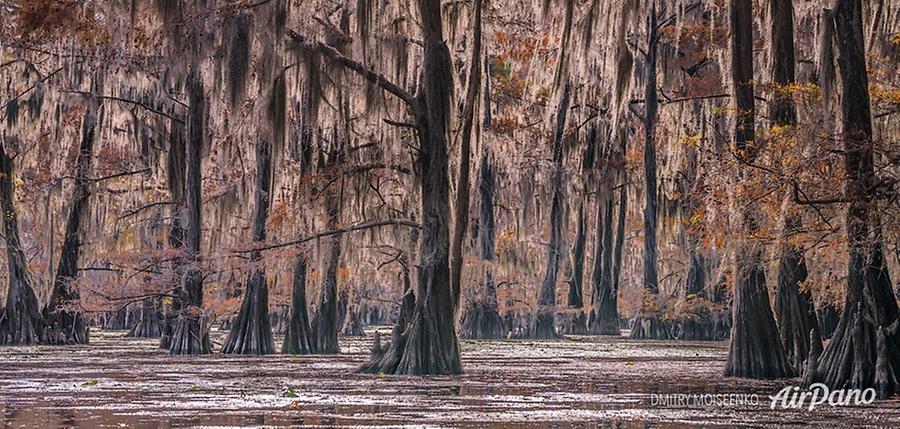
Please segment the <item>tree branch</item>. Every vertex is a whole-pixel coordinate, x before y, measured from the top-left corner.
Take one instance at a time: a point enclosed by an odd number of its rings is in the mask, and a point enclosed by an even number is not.
[[[346,227],[317,233],[289,241],[280,243],[271,244],[233,251],[236,254],[241,254],[254,252],[258,252],[297,245],[320,238],[355,231],[392,225],[407,226],[413,228],[421,228],[421,225],[413,221],[401,219],[393,219],[391,220],[373,221],[360,223]]]
[[[372,70],[361,63],[345,56],[334,48],[322,42],[311,40],[303,36],[292,30],[288,31],[289,36],[303,48],[319,52],[330,59],[355,72],[364,78],[375,84],[406,102],[411,108],[415,108],[417,104],[415,97],[411,94],[390,81],[384,76]]]

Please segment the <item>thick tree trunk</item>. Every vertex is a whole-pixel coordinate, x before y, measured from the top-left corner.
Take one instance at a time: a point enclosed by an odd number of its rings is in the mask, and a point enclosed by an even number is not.
[[[210,346],[208,332],[202,311],[203,283],[202,273],[196,265],[200,258],[201,236],[201,208],[202,178],[201,151],[206,132],[206,103],[203,85],[197,70],[193,68],[189,73],[187,79],[188,112],[185,130],[185,197],[183,246],[186,254],[185,266],[181,269],[183,273],[177,302],[178,314],[172,328],[172,336],[168,343],[169,354],[174,355],[206,354],[210,352]]]
[[[171,221],[167,234],[167,242],[169,249],[176,250],[182,249],[185,235],[180,213],[185,207],[184,201],[185,181],[185,160],[186,156],[185,137],[185,132],[182,126],[174,122],[170,130],[169,147],[167,153],[167,186],[172,202],[170,217]],[[168,305],[164,300],[161,304],[162,318],[159,347],[168,351],[174,328],[174,321],[180,310],[180,300],[174,298]],[[175,274],[174,278],[180,281],[183,262],[182,258],[176,257],[172,264],[172,269]],[[180,285],[173,283],[173,290],[177,290]]]
[[[484,265],[483,286],[483,293],[479,295],[463,315],[462,319],[460,337],[468,339],[489,339],[506,338],[507,330],[499,313],[497,292],[492,273],[492,264],[495,257],[495,240],[496,228],[493,209],[496,190],[496,180],[492,164],[488,154],[487,148],[483,146],[478,179],[479,198],[478,239],[482,261]]]
[[[613,232],[612,228],[614,203],[608,190],[599,194],[597,205],[597,229],[595,247],[594,268],[591,281],[593,291],[591,299],[591,309],[588,319],[588,329],[591,334],[598,335],[619,335],[617,307],[617,296],[613,283],[612,255],[613,251]]]
[[[161,334],[161,317],[160,310],[156,303],[156,299],[146,299],[141,302],[141,306],[139,319],[135,325],[126,335],[126,337],[145,338],[160,338]]]
[[[473,6],[472,53],[470,64],[462,123],[460,151],[459,172],[455,205],[454,224],[451,246],[451,283],[455,312],[459,310],[461,293],[461,277],[463,261],[463,242],[468,228],[470,197],[470,169],[471,145],[479,92],[481,84],[481,47],[482,43],[481,26],[482,0],[475,0]]]
[[[246,354],[261,355],[275,353],[268,304],[268,289],[264,267],[258,267],[250,274],[240,310],[223,345],[222,354]],[[257,170],[256,175],[255,206],[252,227],[253,243],[263,242],[266,236],[265,225],[270,204],[272,180],[272,154],[271,143],[265,138],[261,138],[256,145]],[[260,262],[260,256],[258,251],[251,254],[251,262]]]
[[[583,287],[584,267],[586,236],[585,231],[585,225],[584,202],[580,200],[578,208],[575,240],[572,250],[572,272],[569,281],[569,289],[567,305],[571,308],[580,309],[584,306],[583,293]]]
[[[553,139],[553,146],[552,199],[550,225],[551,234],[548,249],[547,261],[544,278],[541,286],[537,310],[530,323],[529,331],[524,337],[539,339],[552,339],[560,337],[555,327],[556,303],[556,286],[562,251],[562,223],[564,198],[563,189],[564,172],[563,167],[563,142],[567,112],[569,108],[570,94],[570,84],[565,83],[563,91],[556,114],[556,127]]]
[[[393,374],[457,374],[462,372],[458,339],[456,334],[454,304],[451,288],[449,260],[449,191],[447,138],[450,119],[450,96],[452,83],[450,54],[442,34],[441,4],[439,0],[418,0],[424,40],[423,89],[415,104],[416,125],[420,146],[421,209],[423,225],[420,247],[417,289],[414,310],[407,329],[391,345],[391,350],[381,354],[392,359],[365,366],[361,370]]]
[[[61,249],[60,258],[50,298],[43,310],[43,316],[47,326],[46,341],[53,344],[86,344],[88,340],[88,330],[78,309],[66,308],[78,300],[79,292],[69,286],[76,279],[78,272],[78,265],[84,231],[91,193],[91,185],[89,181],[99,106],[96,99],[91,98],[83,119],[81,140],[75,166],[75,187],[73,191],[73,197],[68,214],[63,244]]]
[[[282,352],[290,354],[311,354],[316,352],[306,293],[306,280],[309,261],[306,254],[301,253],[296,256],[290,312],[290,317],[284,342],[282,346]],[[307,81],[299,114],[302,122],[298,128],[297,144],[294,151],[300,166],[299,175],[304,176],[311,174],[313,163],[313,149],[315,145],[319,100],[320,76],[319,72],[321,56],[316,53],[308,53],[305,57]]]
[[[775,300],[776,315],[782,346],[796,374],[801,374],[804,367],[803,363],[810,351],[810,331],[814,332],[815,341],[821,342],[818,336],[819,330],[811,295],[807,290],[800,291],[800,285],[806,280],[807,272],[803,249],[790,242],[788,238],[800,229],[802,220],[801,216],[786,197],[784,236],[777,276],[777,288]],[[770,4],[771,50],[773,81],[777,86],[769,104],[769,115],[776,126],[791,127],[796,126],[796,111],[794,103],[786,87],[795,82],[795,63],[793,25],[793,0],[772,0]]]
[[[2,209],[5,244],[7,251],[8,283],[6,305],[0,316],[0,345],[27,345],[44,342],[44,328],[36,297],[29,280],[27,263],[19,237],[17,214],[15,207],[13,179],[14,175],[13,161],[0,142],[0,209]]]
[[[338,279],[337,274],[341,250],[341,234],[331,236],[325,264],[318,307],[312,326],[316,353],[327,354],[339,354],[338,335],[339,322],[338,307],[337,285]],[[339,228],[339,201],[340,193],[330,188],[326,189],[325,204],[328,228],[332,230]],[[332,161],[332,165],[337,163]]]
[[[883,252],[881,227],[876,196],[871,116],[863,36],[862,9],[860,0],[839,0],[834,11],[834,17],[839,55],[839,67],[843,92],[841,99],[846,178],[846,197],[851,201],[845,218],[849,253],[846,292],[843,311],[834,335],[818,362],[816,372],[808,379],[822,382],[833,388],[876,388],[880,397],[886,397],[900,390],[896,376],[900,371],[900,333],[898,327],[898,307]]]
[[[670,336],[662,321],[656,304],[659,291],[658,278],[657,245],[657,185],[656,146],[655,133],[658,117],[657,69],[658,30],[655,1],[648,13],[647,25],[648,41],[645,70],[645,95],[644,99],[645,111],[643,120],[644,130],[644,172],[645,204],[643,212],[644,247],[643,258],[643,294],[639,308],[632,325],[631,339],[664,339]]]
[[[762,250],[751,238],[759,227],[759,211],[755,204],[740,202],[743,207],[739,232],[744,236],[737,240],[735,254],[735,280],[733,304],[733,321],[729,353],[724,374],[728,376],[751,378],[780,378],[793,376],[793,371],[784,354],[770,305],[766,284]],[[754,115],[752,37],[752,0],[731,0],[730,6],[731,28],[731,68],[735,102],[737,111],[734,130],[735,152],[744,162],[753,163],[758,152],[758,146],[754,146]],[[744,179],[739,172],[738,181]]]
[[[613,249],[613,268],[612,276],[613,292],[610,298],[613,300],[611,306],[615,309],[615,316],[618,324],[618,293],[621,283],[621,273],[623,262],[624,245],[627,210],[627,185],[628,181],[624,158],[626,150],[627,139],[622,139],[623,142],[622,153],[623,158],[619,168],[619,175],[621,182],[619,189],[619,196],[615,243]],[[616,335],[620,334],[619,331]]]
[[[306,292],[307,260],[305,255],[301,254],[296,257],[294,271],[290,317],[281,351],[287,354],[311,354],[315,352],[314,344],[312,340],[308,311]]]

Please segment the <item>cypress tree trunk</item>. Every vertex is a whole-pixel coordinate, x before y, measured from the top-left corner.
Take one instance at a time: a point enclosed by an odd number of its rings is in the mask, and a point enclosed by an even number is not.
[[[450,97],[452,82],[452,65],[448,48],[443,39],[440,0],[418,0],[424,43],[424,57],[422,83],[422,91],[415,104],[414,111],[420,147],[419,161],[420,169],[422,228],[415,306],[406,330],[392,342],[389,350],[378,354],[389,359],[365,365],[362,371],[392,374],[457,374],[462,372],[458,341],[455,327],[454,304],[450,281],[449,254],[449,189],[447,139],[450,116]]]
[[[508,334],[498,310],[497,290],[493,278],[491,264],[495,257],[495,242],[496,228],[493,210],[496,188],[496,180],[492,164],[488,154],[487,148],[483,146],[478,179],[479,200],[478,239],[482,261],[484,265],[483,284],[483,292],[476,299],[463,315],[460,336],[467,339],[490,339],[505,338]]]
[[[133,328],[126,334],[126,337],[145,338],[159,338],[161,335],[161,328],[160,324],[161,320],[160,310],[157,305],[155,299],[146,299],[141,301],[140,318]]]
[[[569,280],[569,289],[567,305],[571,308],[581,309],[584,305],[583,296],[583,287],[584,265],[586,237],[585,230],[585,224],[584,203],[582,199],[579,203],[577,215],[576,232],[575,240],[572,251],[572,274]]]
[[[646,58],[645,92],[644,103],[645,107],[644,120],[644,171],[645,203],[643,214],[644,236],[643,269],[643,295],[638,312],[632,324],[631,339],[664,339],[669,337],[668,330],[663,326],[656,303],[659,291],[658,278],[657,245],[657,206],[656,149],[655,130],[658,118],[657,65],[658,32],[655,0],[649,11],[647,22],[648,43]]]
[[[556,285],[562,252],[562,223],[564,198],[563,191],[563,139],[570,96],[570,85],[566,81],[556,114],[556,126],[553,142],[552,200],[550,225],[551,235],[549,244],[545,274],[541,287],[536,314],[531,321],[527,338],[551,339],[560,337],[555,328]]]
[[[312,326],[314,330],[313,335],[316,353],[327,354],[335,354],[339,353],[338,336],[338,328],[339,324],[337,286],[337,273],[341,249],[341,234],[331,236],[324,270],[318,309]],[[328,188],[325,192],[325,205],[328,229],[333,230],[339,228],[339,201],[340,193]],[[338,161],[334,161],[329,164],[336,165]]]
[[[174,324],[168,350],[171,355],[209,354],[210,350],[208,330],[202,316],[203,281],[202,274],[196,264],[200,258],[201,234],[201,209],[202,177],[201,150],[206,131],[206,103],[203,85],[197,69],[190,69],[187,78],[188,111],[187,116],[185,147],[185,181],[184,246],[186,257],[178,298],[178,314]]]
[[[186,167],[185,163],[186,151],[184,136],[185,132],[183,127],[173,122],[170,132],[169,146],[167,156],[167,186],[173,203],[171,211],[171,222],[167,234],[167,241],[170,249],[177,250],[182,248],[185,234],[181,219],[181,211],[185,209],[185,199],[184,201]],[[174,320],[180,312],[180,299],[173,299],[170,304],[162,303],[162,322],[159,347],[168,351],[174,330]],[[177,256],[172,263],[172,269],[175,274],[175,278],[180,280],[182,273],[183,259]],[[174,285],[174,289],[178,289],[179,285]]]
[[[463,120],[461,134],[459,173],[454,218],[455,222],[451,246],[451,277],[452,293],[455,305],[455,310],[459,310],[461,287],[460,287],[463,259],[462,253],[463,243],[468,226],[470,198],[470,171],[471,143],[478,99],[478,94],[481,84],[481,26],[482,0],[475,0],[473,6],[472,56],[471,56],[466,98],[464,104]]]
[[[612,280],[613,275],[612,262],[613,249],[612,244],[613,236],[612,226],[614,205],[608,191],[599,193],[597,205],[597,228],[595,248],[594,267],[592,278],[592,284],[593,290],[591,302],[591,311],[588,318],[588,329],[591,334],[598,335],[619,335],[616,292]]]
[[[789,242],[788,238],[800,230],[802,218],[786,197],[784,236],[778,268],[775,303],[776,313],[782,345],[795,373],[800,374],[810,349],[810,331],[816,332],[812,337],[820,343],[818,325],[811,296],[808,290],[800,291],[800,285],[806,280],[807,272],[803,249]],[[771,50],[773,81],[778,86],[769,103],[769,115],[777,126],[793,128],[796,124],[796,111],[791,95],[783,88],[795,82],[795,64],[793,26],[793,0],[772,0],[770,4]]]
[[[733,321],[729,353],[724,374],[728,376],[751,378],[780,378],[793,376],[793,372],[782,349],[771,308],[766,285],[762,249],[748,238],[737,239],[735,254],[735,281],[733,305]],[[754,144],[754,115],[752,37],[752,0],[731,0],[730,7],[731,26],[732,76],[737,111],[734,134],[736,155],[747,163],[753,163],[759,150]],[[754,203],[742,203],[740,231],[744,237],[751,237],[757,231],[759,211]],[[738,180],[744,179],[739,172]]]
[[[306,281],[308,265],[307,255],[301,253],[296,256],[292,295],[290,310],[290,317],[282,349],[282,353],[295,354],[311,354],[316,352],[312,328],[310,321],[306,291]],[[298,132],[295,157],[299,158],[300,169],[299,174],[304,177],[312,173],[313,149],[315,142],[319,100],[320,77],[319,73],[321,58],[319,54],[311,52],[305,54],[306,73],[307,81],[299,114],[302,120]]]
[[[46,342],[53,344],[88,344],[88,330],[79,311],[69,308],[62,308],[78,300],[78,291],[71,288],[70,284],[77,276],[85,218],[89,209],[89,201],[91,194],[89,178],[91,167],[97,120],[100,106],[92,96],[83,118],[81,139],[75,165],[75,186],[66,224],[63,244],[61,249],[60,258],[49,302],[43,309],[43,316],[47,327]]]
[[[291,304],[290,311],[290,317],[282,347],[282,352],[288,354],[312,354],[315,350],[311,335],[306,295],[307,260],[305,255],[301,254],[296,257],[295,262]]]
[[[621,282],[621,273],[624,248],[625,231],[627,211],[627,185],[628,181],[624,158],[626,153],[627,146],[627,138],[622,138],[622,160],[619,167],[619,175],[621,183],[619,187],[619,196],[615,243],[613,248],[612,277],[613,290],[609,297],[612,301],[608,306],[613,307],[617,325],[619,318],[617,308],[617,297]],[[616,331],[613,335],[620,335],[621,331]]]
[[[275,353],[268,304],[268,290],[265,271],[263,267],[254,268],[248,279],[240,310],[223,345],[222,354],[248,354],[261,355]],[[252,225],[253,243],[264,242],[266,234],[265,227],[270,202],[272,175],[272,162],[271,143],[265,138],[261,138],[256,145],[256,157],[257,165],[254,215]],[[260,262],[260,252],[253,252],[250,258],[252,262]]]
[[[819,360],[814,374],[809,375],[808,379],[822,382],[833,388],[876,388],[880,397],[887,397],[898,390],[898,375],[900,371],[900,340],[898,330],[898,307],[883,252],[881,229],[876,197],[874,193],[875,176],[870,105],[865,57],[861,2],[857,0],[839,0],[834,11],[834,19],[836,31],[842,89],[841,103],[846,176],[846,197],[851,201],[845,217],[849,255],[844,309],[833,337]]]
[[[28,345],[42,342],[44,338],[44,328],[35,294],[29,280],[27,262],[20,241],[14,198],[13,173],[13,159],[8,155],[5,146],[0,142],[0,207],[2,214],[7,253],[8,283],[6,305],[0,316],[0,345]]]

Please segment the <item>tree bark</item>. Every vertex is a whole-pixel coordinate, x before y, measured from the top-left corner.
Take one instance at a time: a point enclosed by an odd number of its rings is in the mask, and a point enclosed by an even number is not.
[[[599,194],[597,204],[597,228],[595,248],[594,267],[592,278],[592,284],[593,290],[591,302],[591,311],[588,317],[588,329],[591,334],[598,335],[619,335],[616,292],[612,281],[613,271],[612,267],[613,241],[612,235],[613,211],[614,205],[610,194],[608,190]]]
[[[541,286],[537,311],[531,322],[527,337],[539,339],[552,339],[560,337],[555,326],[556,286],[562,251],[562,222],[564,198],[563,191],[564,172],[563,168],[563,143],[567,112],[569,108],[570,94],[570,84],[566,81],[556,114],[556,127],[553,139],[553,146],[552,199],[550,225],[551,234],[548,249],[547,261],[544,278]]]
[[[316,353],[327,354],[335,354],[339,353],[338,336],[338,298],[337,294],[338,268],[341,251],[341,234],[336,234],[330,237],[323,276],[318,309],[313,323],[315,347]],[[340,193],[329,187],[325,192],[325,207],[327,219],[327,229],[332,230],[339,228],[339,216],[340,212],[339,201]],[[337,159],[333,159],[330,163],[333,166],[338,164]]]
[[[481,55],[482,36],[481,32],[482,10],[482,0],[475,0],[473,6],[473,16],[472,49],[462,123],[460,151],[459,173],[455,206],[453,235],[451,245],[451,282],[455,313],[459,308],[460,304],[463,243],[468,228],[470,197],[470,169],[471,145],[477,107],[479,90],[481,86]]]
[[[59,261],[50,298],[43,310],[43,316],[47,326],[46,341],[53,344],[88,344],[88,330],[80,313],[77,309],[63,307],[70,306],[78,300],[79,292],[69,286],[76,279],[78,272],[78,263],[81,250],[84,225],[88,210],[91,193],[89,178],[91,167],[97,120],[100,107],[96,99],[92,97],[86,110],[82,125],[82,134],[75,166],[75,187],[73,191],[73,198],[69,209]]]
[[[452,84],[450,52],[443,38],[440,0],[418,0],[424,43],[422,91],[413,106],[420,149],[419,159],[421,192],[422,234],[420,245],[418,279],[415,297],[415,307],[407,328],[383,355],[392,359],[365,365],[361,370],[369,372],[382,372],[388,374],[458,374],[462,372],[459,347],[455,326],[454,302],[451,289],[449,259],[449,191],[447,138],[450,119],[450,96]]]
[[[864,45],[862,9],[860,0],[838,0],[835,6],[834,19],[839,56],[838,61],[842,87],[841,105],[845,156],[845,193],[850,202],[845,218],[849,255],[844,309],[832,340],[828,344],[811,379],[822,382],[833,388],[853,388],[860,389],[875,387],[880,397],[886,397],[899,390],[896,376],[900,371],[900,333],[898,327],[898,307],[883,252],[881,227],[874,189],[877,178],[874,171],[873,138]]]
[[[499,313],[497,291],[495,283],[493,279],[492,262],[495,258],[495,244],[496,228],[493,209],[496,190],[496,179],[493,166],[488,154],[487,147],[483,146],[478,179],[479,200],[478,239],[483,268],[483,291],[470,306],[464,314],[462,319],[460,337],[468,339],[489,339],[506,338],[507,330]]]
[[[669,337],[668,330],[664,327],[656,304],[659,291],[658,278],[657,245],[657,178],[655,129],[658,121],[657,66],[658,31],[656,5],[655,0],[648,12],[647,25],[648,40],[645,69],[645,90],[644,103],[645,109],[643,121],[644,135],[644,172],[645,204],[643,212],[644,247],[643,256],[643,294],[639,308],[632,325],[631,339],[664,339]]]
[[[29,280],[27,261],[21,245],[14,199],[13,172],[13,160],[8,154],[4,145],[0,142],[0,207],[3,213],[3,223],[7,254],[8,282],[6,305],[0,317],[0,345],[28,345],[44,342],[44,328],[36,296]]]
[[[584,201],[579,202],[577,217],[576,232],[575,240],[572,250],[572,272],[569,281],[569,289],[567,305],[571,308],[580,309],[584,306],[583,291],[584,264],[586,239],[585,226]]]
[[[201,151],[206,132],[206,102],[203,84],[199,75],[199,71],[194,68],[189,71],[186,81],[188,100],[185,146],[185,198],[183,246],[186,252],[180,289],[178,295],[178,314],[173,326],[172,338],[169,342],[169,353],[173,355],[209,354],[210,350],[208,331],[202,314],[203,280],[199,266],[201,241],[202,175]]]
[[[268,304],[268,289],[264,267],[259,266],[253,269],[248,279],[240,310],[223,345],[222,354],[244,354],[261,355],[275,353]],[[252,225],[252,238],[254,243],[264,242],[266,235],[265,226],[271,198],[272,176],[272,151],[271,144],[264,136],[256,143],[256,158],[257,164],[254,215]],[[254,263],[260,263],[260,252],[251,253],[250,260]]]
[[[733,304],[733,321],[729,353],[724,375],[747,378],[778,378],[791,377],[794,373],[784,354],[772,313],[766,285],[762,249],[750,239],[759,228],[759,210],[754,202],[746,203],[741,213],[740,237],[737,241],[735,253],[735,280]],[[736,154],[746,163],[753,163],[759,150],[754,144],[754,114],[752,36],[752,0],[731,0],[730,7],[731,31],[731,69],[735,101],[737,109],[734,134]],[[739,172],[738,181],[744,179]]]
[[[819,330],[811,295],[807,290],[800,291],[800,287],[806,279],[807,273],[803,249],[787,240],[801,228],[802,219],[796,208],[792,207],[788,195],[785,199],[785,214],[782,245],[777,276],[775,305],[780,337],[785,352],[796,374],[801,374],[804,367],[803,363],[810,351],[810,331],[816,332],[812,338],[820,342],[818,335]],[[793,0],[772,0],[770,4],[771,50],[773,81],[776,87],[769,104],[769,116],[777,127],[796,127],[796,107],[786,87],[795,82],[795,61],[793,27]]]
[[[286,332],[284,342],[282,346],[282,352],[286,354],[311,354],[315,352],[314,344],[311,338],[306,293],[307,260],[305,255],[301,254],[296,257],[295,262],[291,304],[290,319]]]

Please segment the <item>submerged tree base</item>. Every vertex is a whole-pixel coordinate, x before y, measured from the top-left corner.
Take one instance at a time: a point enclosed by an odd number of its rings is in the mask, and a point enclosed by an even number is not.
[[[658,314],[646,312],[642,312],[637,315],[633,322],[630,338],[640,340],[665,340],[675,338],[671,331],[671,326]]]
[[[506,338],[508,334],[508,330],[503,321],[499,313],[496,303],[490,303],[486,301],[476,301],[467,309],[463,315],[460,331],[460,337],[466,339],[495,339]]]
[[[566,315],[563,320],[561,332],[565,334],[580,335],[586,335],[589,333],[588,328],[588,318],[582,310],[576,313]]]
[[[54,345],[68,345],[89,344],[89,328],[85,325],[83,317],[80,312],[68,311],[57,311],[49,315],[45,320],[46,326],[44,330],[44,343]]]
[[[168,350],[171,355],[192,355],[209,354],[211,350],[208,330],[201,321],[201,318],[186,314],[181,314],[174,322],[173,333],[168,345]]]
[[[28,345],[40,343],[44,340],[43,322],[38,311],[37,299],[30,287],[17,285],[11,281],[9,287],[13,291],[8,298],[5,308],[0,313],[0,345]]]
[[[514,337],[520,339],[547,340],[558,340],[564,338],[562,334],[557,331],[555,324],[556,312],[550,308],[541,308],[536,311],[527,315],[526,329],[519,331]]]
[[[226,339],[222,350],[222,354],[241,354],[262,355],[274,353],[275,351],[268,309],[268,290],[265,279],[265,273],[261,271],[255,271],[248,280],[246,293],[243,298],[241,308]]]
[[[158,308],[152,302],[146,301],[142,303],[140,320],[128,333],[125,337],[150,338],[160,338],[162,335],[162,315]]]

